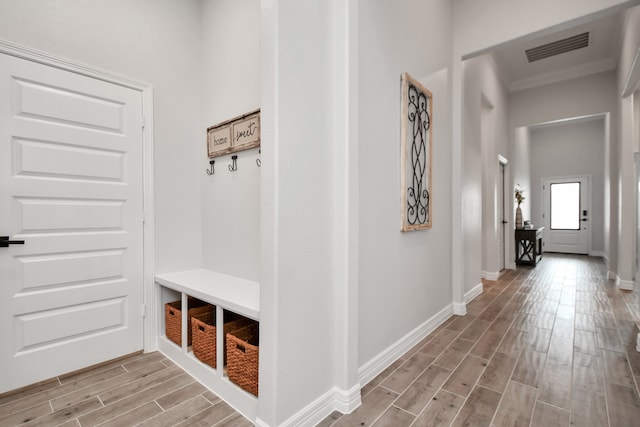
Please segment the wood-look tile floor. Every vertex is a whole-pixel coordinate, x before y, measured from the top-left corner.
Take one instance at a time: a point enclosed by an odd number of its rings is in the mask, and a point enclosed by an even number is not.
[[[534,269],[523,268],[505,273],[497,282],[485,282],[484,292],[467,306],[467,316],[454,316],[362,389],[362,406],[349,415],[331,414],[320,426],[531,426],[640,426],[640,353],[636,352],[636,321],[640,319],[640,291],[622,292],[607,280],[603,262],[597,258],[545,254],[544,260]],[[136,355],[81,372],[61,377],[0,396],[0,426],[26,425],[53,426],[251,426],[249,422],[159,353]]]
[[[159,352],[134,355],[76,373],[63,376],[15,391],[0,396],[0,426],[63,426],[67,427],[90,426],[118,427],[139,426],[205,426],[244,427],[253,425]]]
[[[321,427],[358,426],[556,426],[623,427],[640,426],[640,353],[635,351],[637,331],[636,322],[640,320],[640,296],[637,287],[634,292],[621,291],[606,279],[606,270],[602,259],[579,256],[545,254],[543,261],[535,269],[525,268],[505,272],[497,282],[485,281],[484,292],[467,306],[467,316],[454,316],[362,389],[362,405],[349,415],[333,414],[321,423]]]

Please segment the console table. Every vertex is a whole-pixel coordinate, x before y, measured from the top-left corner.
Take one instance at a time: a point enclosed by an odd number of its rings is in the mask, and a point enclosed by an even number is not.
[[[516,265],[530,265],[535,267],[542,257],[542,241],[544,226],[536,229],[515,229],[515,259]]]

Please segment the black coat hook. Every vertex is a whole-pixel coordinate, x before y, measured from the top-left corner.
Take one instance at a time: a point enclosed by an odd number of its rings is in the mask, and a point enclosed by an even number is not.
[[[214,168],[215,160],[210,160],[209,165],[210,163],[210,169],[207,169],[206,172],[209,175],[213,175],[214,173]]]
[[[228,165],[229,172],[230,171],[237,171],[237,155],[234,155],[231,157],[232,161],[232,165]]]
[[[256,163],[258,167],[261,167],[261,160],[259,157],[257,160],[256,158]],[[261,153],[261,149],[259,149],[259,156]]]

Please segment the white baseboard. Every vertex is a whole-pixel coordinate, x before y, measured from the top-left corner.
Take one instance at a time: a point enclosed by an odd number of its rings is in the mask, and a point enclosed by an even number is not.
[[[345,414],[350,413],[361,405],[361,385],[367,384],[418,343],[454,314],[456,304],[452,304],[446,307],[359,368],[359,383],[350,390],[346,391],[335,387],[327,392],[285,421],[281,426],[297,426],[316,425],[336,410]],[[465,301],[470,301],[483,291],[481,283],[465,294]],[[268,427],[270,425],[259,419],[254,420],[257,427]],[[457,304],[466,312],[466,304]]]
[[[334,409],[344,414],[350,413],[354,410],[361,405],[361,384],[357,382],[357,384],[347,391],[338,388],[334,388],[334,400],[335,404]],[[326,418],[329,414],[322,418]]]
[[[498,272],[492,272],[482,271],[481,273],[481,277],[486,280],[495,281],[497,281],[499,278],[500,274],[499,270]]]
[[[617,278],[617,277],[616,273],[612,271],[608,271],[607,274],[607,280],[616,280]]]
[[[460,316],[463,316],[467,314],[466,307],[466,303],[457,303],[453,302],[452,305],[453,314]]]
[[[473,288],[465,293],[464,298],[465,304],[469,303],[478,296],[483,293],[483,283],[479,283]]]
[[[361,404],[361,385],[357,384],[351,389],[347,391],[335,387],[324,394],[288,419],[280,425],[284,427],[295,426],[312,426],[318,424],[333,412],[337,410],[342,413],[350,413]],[[268,426],[260,420],[256,420],[256,426]]]
[[[359,370],[359,378],[360,384],[365,385],[371,381],[404,354],[413,347],[444,322],[452,316],[453,312],[453,306],[449,305],[386,349],[360,367]]]
[[[634,289],[634,282],[632,281],[625,280],[621,280],[619,276],[616,276],[616,285],[622,290],[628,290],[633,291]]]
[[[596,257],[606,258],[604,252],[600,251],[590,251],[589,254],[589,256]]]

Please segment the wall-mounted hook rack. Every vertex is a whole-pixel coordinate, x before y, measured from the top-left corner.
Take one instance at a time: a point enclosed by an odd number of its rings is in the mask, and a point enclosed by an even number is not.
[[[258,167],[261,167],[261,159],[260,156],[257,160],[256,158],[256,163]],[[261,153],[261,149],[259,149],[259,157]]]
[[[206,170],[207,175],[213,175],[214,173],[214,168],[215,160],[211,160],[209,161],[210,167],[211,168]]]
[[[237,155],[234,155],[231,157],[232,161],[232,165],[228,165],[229,172],[230,171],[237,171]]]

